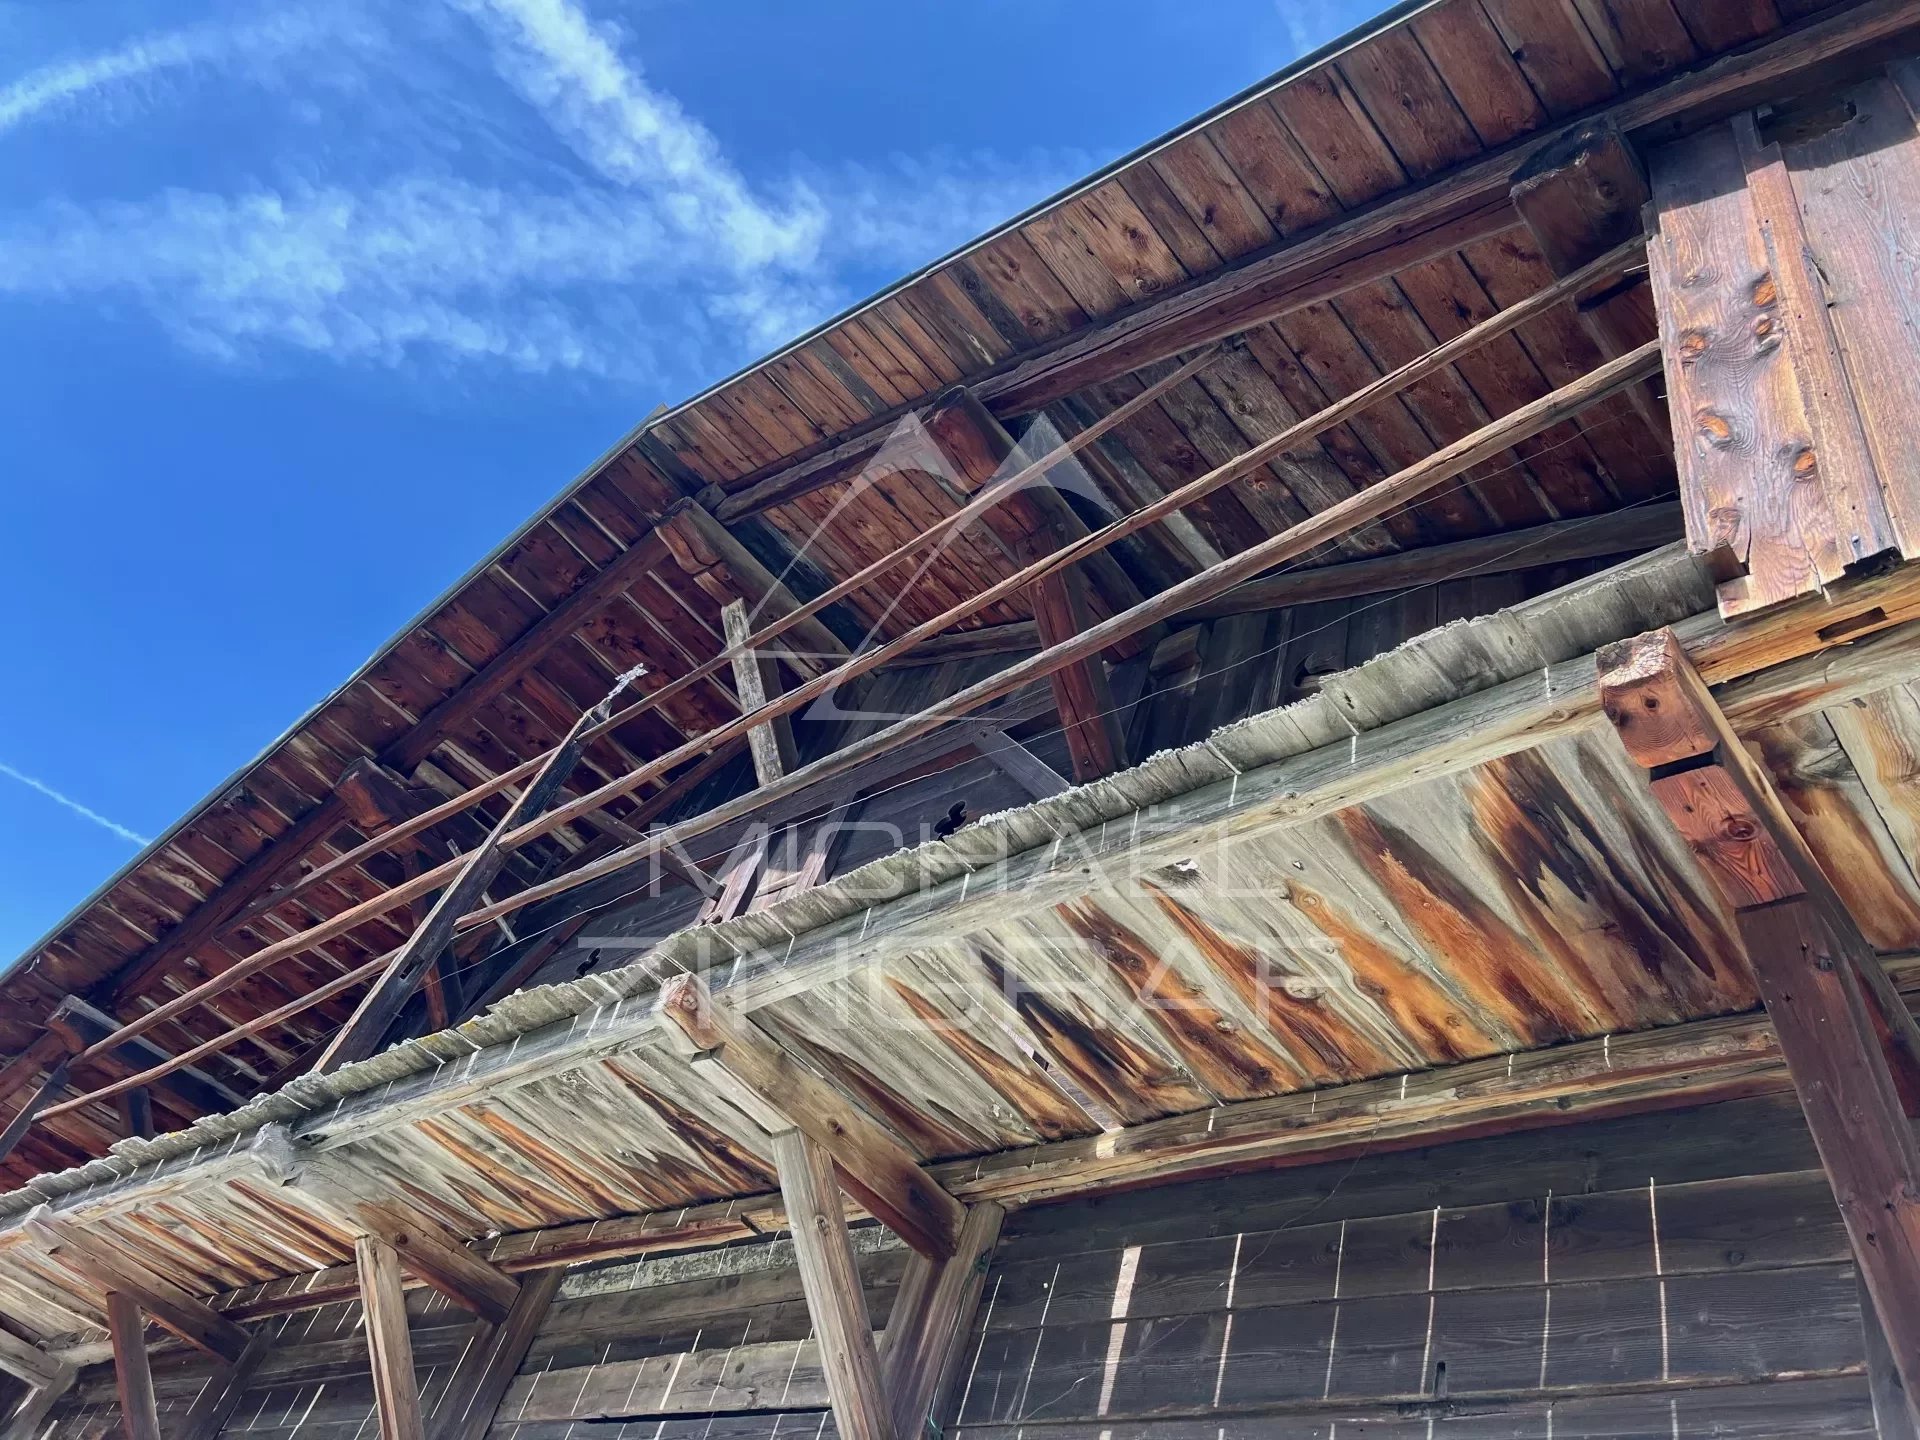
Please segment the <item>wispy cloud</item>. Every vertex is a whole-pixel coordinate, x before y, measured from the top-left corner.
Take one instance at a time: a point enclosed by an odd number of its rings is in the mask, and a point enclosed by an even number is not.
[[[151,842],[148,838],[102,815],[43,782],[0,761],[0,773],[35,791],[73,813],[133,844],[144,846]]]
[[[213,67],[230,72],[239,61],[262,62],[311,45],[337,32],[334,27],[310,16],[288,12],[242,26],[202,26],[156,34],[107,52],[46,65],[0,88],[0,134],[38,118],[114,98],[130,88],[165,74]]]
[[[491,364],[526,371],[658,379],[663,371],[647,337],[669,335],[677,374],[694,377],[730,368],[828,317],[880,275],[919,265],[1051,190],[1085,165],[1080,155],[898,157],[880,165],[800,167],[752,184],[706,127],[647,79],[628,38],[572,0],[448,0],[432,36],[439,47],[478,43],[486,65],[525,105],[491,103],[566,145],[578,167],[533,158],[382,152],[386,177],[369,180],[367,155],[344,168],[341,148],[285,162],[300,178],[246,179],[229,191],[172,189],[134,201],[45,204],[0,221],[0,295],[137,303],[179,340],[200,353],[238,362],[280,347],[355,363]],[[245,53],[240,29],[182,32],[27,77],[0,94],[83,95],[146,66],[226,63]],[[431,94],[412,69],[393,68],[367,89],[388,106],[473,105],[473,95]]]

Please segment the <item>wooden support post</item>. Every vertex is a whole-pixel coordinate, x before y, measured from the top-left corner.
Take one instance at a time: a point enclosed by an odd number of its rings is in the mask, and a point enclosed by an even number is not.
[[[0,1161],[10,1155],[32,1126],[42,1110],[62,1095],[65,1090],[71,1059],[63,1058],[55,1064],[37,1090],[25,1100],[20,1108],[0,1131]]]
[[[393,1195],[337,1157],[301,1156],[286,1126],[272,1123],[257,1131],[249,1148],[264,1177],[333,1225],[359,1237],[371,1236],[403,1258],[406,1269],[454,1302],[492,1322],[505,1321],[520,1293],[520,1283],[475,1253],[445,1227]]]
[[[122,1292],[109,1290],[105,1298],[117,1390],[126,1440],[161,1440],[156,1400],[145,1339],[145,1320],[138,1298]]]
[[[55,1382],[34,1387],[6,1419],[4,1428],[0,1428],[0,1440],[48,1440],[41,1431],[52,1409],[73,1386],[77,1373],[72,1367],[67,1367]]]
[[[1075,781],[1084,784],[1114,772],[1126,764],[1125,741],[1107,681],[1104,659],[1093,654],[1056,670],[1049,676],[1072,761]],[[1028,593],[1043,646],[1061,645],[1092,627],[1093,619],[1082,576],[1076,568],[1063,568],[1041,579]]]
[[[116,1097],[116,1109],[126,1134],[132,1138],[152,1138],[155,1133],[151,1092],[146,1087],[138,1087],[127,1091]]]
[[[137,1300],[152,1320],[222,1362],[233,1363],[241,1357],[250,1341],[246,1332],[170,1279],[149,1268],[146,1263],[117,1246],[96,1228],[55,1219],[44,1205],[28,1213],[21,1223],[27,1235],[58,1263],[101,1292],[121,1292]]]
[[[790,1056],[754,1023],[714,1001],[703,979],[685,974],[664,985],[659,1001],[666,1032],[727,1099],[770,1133],[797,1127],[839,1164],[845,1189],[918,1252],[943,1260],[954,1252],[964,1208],[928,1176],[904,1145],[828,1082]]]
[[[1616,129],[1602,122],[1571,130],[1533,154],[1515,175],[1511,193],[1513,204],[1555,276],[1566,277],[1619,244],[1643,233],[1643,210],[1651,196],[1636,158]],[[1603,355],[1610,358],[1631,351],[1657,333],[1651,298],[1644,276],[1595,283],[1573,299],[1580,321]],[[1650,381],[1627,391],[1628,398],[1663,445],[1671,431],[1664,402]]]
[[[480,1321],[432,1415],[432,1440],[484,1440],[508,1387],[522,1364],[565,1274],[562,1268],[534,1272],[522,1279],[520,1292],[506,1318],[498,1324]]]
[[[992,1201],[970,1206],[954,1256],[939,1264],[917,1254],[909,1261],[884,1337],[882,1373],[895,1440],[917,1440],[927,1432],[936,1405],[948,1394],[1006,1212]]]
[[[381,1440],[425,1440],[398,1254],[391,1245],[374,1236],[362,1235],[355,1246]]]
[[[1044,799],[1068,789],[1067,782],[1047,763],[998,727],[984,726],[973,732],[979,753],[1036,799]]]
[[[170,1440],[217,1440],[252,1381],[256,1371],[273,1348],[272,1337],[257,1332],[239,1359],[230,1365],[221,1367],[207,1382],[191,1405],[178,1431]]]
[[[880,1376],[876,1348],[848,1235],[833,1160],[828,1151],[799,1131],[790,1129],[772,1136],[772,1148],[804,1290],[840,1440],[895,1440]]]
[[[783,716],[749,730],[748,741],[759,784],[771,784],[798,766],[798,760],[790,716]],[[783,688],[774,657],[749,651],[736,656],[733,661],[735,683],[743,712],[757,710],[779,695]],[[743,645],[754,629],[745,600],[730,600],[722,609],[725,644],[730,649]]]
[[[1670,630],[1608,645],[1599,653],[1601,704],[1632,758],[1650,772],[1652,792],[1733,911],[1760,992],[1850,1237],[1859,1270],[1876,1307],[1908,1394],[1920,1393],[1920,1146],[1901,1106],[1888,1052],[1878,1041],[1868,972],[1879,970],[1879,960],[1824,876],[1763,770],[1740,742]]]
[[[31,1387],[43,1388],[57,1383],[68,1368],[61,1360],[9,1331],[0,1327],[0,1371],[15,1377]]]
[[[316,1073],[330,1073],[372,1054],[425,975],[453,939],[458,920],[484,893],[504,864],[510,849],[502,843],[512,831],[539,816],[559,791],[586,748],[585,732],[608,715],[627,681],[623,678],[603,700],[583,714],[526,788],[437,898],[430,912],[313,1067]]]

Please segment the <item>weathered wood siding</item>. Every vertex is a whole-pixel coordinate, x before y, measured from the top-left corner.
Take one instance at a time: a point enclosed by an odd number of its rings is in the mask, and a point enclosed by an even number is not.
[[[957,1440],[1098,1440],[1383,1437],[1525,1440],[1873,1435],[1855,1282],[1838,1216],[1793,1102],[1771,1098],[1204,1181],[1013,1212],[946,1413]],[[503,1440],[808,1440],[833,1431],[790,1247],[776,1241],[722,1254],[690,1255],[570,1276],[491,1432]],[[277,1346],[225,1434],[256,1440],[356,1440],[373,1403],[359,1305],[345,1302],[279,1319]],[[423,1291],[409,1297],[424,1409],[434,1410],[473,1327],[470,1318]],[[870,1316],[882,1326],[905,1255],[890,1238],[867,1226],[861,1248]],[[205,1374],[199,1361],[176,1356],[155,1362],[163,1418],[184,1410]],[[91,1374],[64,1415],[62,1436],[112,1421],[111,1378]]]
[[[1541,1135],[1474,1142],[1279,1173],[1240,1176],[1014,1213],[988,1285],[956,1407],[957,1434],[970,1440],[1118,1437],[1482,1437],[1871,1435],[1855,1283],[1838,1217],[1799,1116],[1788,1103],[1758,1099]]]

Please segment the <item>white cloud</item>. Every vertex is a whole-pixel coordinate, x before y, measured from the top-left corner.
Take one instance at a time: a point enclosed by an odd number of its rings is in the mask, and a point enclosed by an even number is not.
[[[43,782],[0,761],[0,773],[35,791],[73,813],[131,843],[143,846],[149,844],[150,840],[127,827],[102,815]]]
[[[252,24],[236,27],[205,26],[152,35],[108,52],[48,65],[0,88],[0,134],[43,116],[106,101],[122,90],[166,73],[213,67],[230,70],[240,61],[259,63],[311,45],[336,31],[314,18],[289,11]]]
[[[563,371],[679,384],[734,367],[814,326],[880,279],[920,265],[1042,196],[1085,165],[1082,156],[896,158],[881,166],[808,168],[755,188],[705,127],[647,81],[620,33],[591,19],[576,0],[449,0],[427,53],[479,36],[492,69],[584,164],[556,164],[494,145],[468,155],[391,141],[418,131],[392,125],[374,154],[336,139],[322,156],[287,156],[281,163],[312,178],[245,181],[227,193],[173,188],[135,201],[43,204],[0,219],[0,295],[135,304],[195,352],[241,363],[282,348],[358,363],[483,362],[531,372]],[[259,53],[262,33],[178,32],[19,81],[0,95],[42,95],[41,109],[162,65],[233,63]],[[479,105],[471,84],[450,97],[443,74],[426,80],[416,67],[390,66],[355,105],[421,106],[422,128],[452,124],[432,107]],[[386,179],[360,180],[370,164],[386,169]],[[454,129],[473,134],[475,115],[465,113]]]

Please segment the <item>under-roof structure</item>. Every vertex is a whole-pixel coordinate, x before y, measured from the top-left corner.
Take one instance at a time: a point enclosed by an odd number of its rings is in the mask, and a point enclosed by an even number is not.
[[[130,1440],[778,1440],[1425,1436],[1912,1435],[1920,1380],[1920,967],[1920,579],[1919,4],[1907,0],[1444,0],[1401,8],[639,428],[0,978],[0,1398],[7,1440],[126,1434]]]

